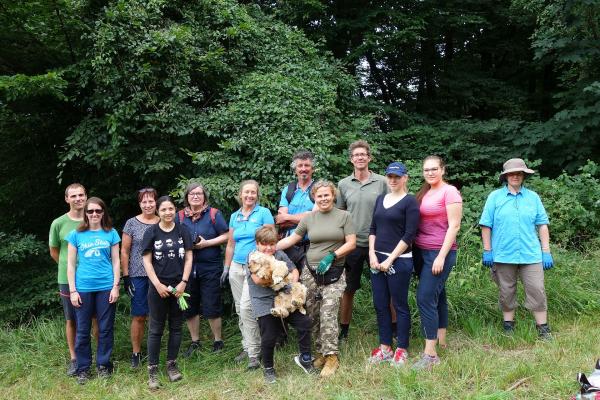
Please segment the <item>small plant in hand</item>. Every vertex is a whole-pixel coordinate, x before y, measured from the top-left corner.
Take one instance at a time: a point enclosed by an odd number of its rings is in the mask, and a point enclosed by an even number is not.
[[[189,306],[185,298],[186,297],[190,297],[190,295],[189,294],[184,292],[178,299],[178,303],[179,307],[182,311],[188,310]],[[176,288],[173,287],[169,285],[167,288],[174,296],[177,292]]]

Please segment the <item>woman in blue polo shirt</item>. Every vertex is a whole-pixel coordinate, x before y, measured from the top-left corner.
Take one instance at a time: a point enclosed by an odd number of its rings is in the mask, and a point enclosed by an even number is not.
[[[241,182],[238,201],[242,207],[231,215],[229,226],[229,235],[225,253],[224,270],[224,276],[229,275],[229,281],[234,299],[236,310],[239,317],[239,327],[242,334],[242,351],[235,359],[240,362],[248,358],[248,369],[254,369],[259,368],[260,338],[260,331],[256,320],[253,314],[246,277],[247,271],[247,259],[250,252],[256,249],[255,234],[256,230],[263,226],[274,226],[274,220],[270,212],[267,208],[258,205],[259,193],[259,184],[252,179]]]
[[[554,267],[549,245],[548,217],[538,194],[523,186],[525,177],[534,173],[522,159],[516,158],[505,162],[499,178],[505,186],[492,192],[488,197],[479,223],[482,229],[483,252],[482,263],[491,269],[492,276],[499,289],[499,301],[504,317],[503,328],[506,333],[512,333],[514,329],[514,318],[516,306],[516,286],[518,277],[523,282],[525,293],[525,306],[533,313],[540,339],[551,339],[550,329],[547,322],[547,302],[544,285],[544,271]]]

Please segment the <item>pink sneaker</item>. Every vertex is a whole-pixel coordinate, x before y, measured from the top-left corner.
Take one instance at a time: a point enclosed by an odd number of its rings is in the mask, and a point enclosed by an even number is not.
[[[388,362],[392,361],[393,355],[393,353],[389,350],[384,350],[380,347],[377,347],[377,348],[373,350],[369,359],[369,363],[373,364],[377,364],[383,362]]]
[[[402,348],[397,348],[390,362],[393,366],[400,367],[404,366],[408,357],[408,354],[406,350]]]

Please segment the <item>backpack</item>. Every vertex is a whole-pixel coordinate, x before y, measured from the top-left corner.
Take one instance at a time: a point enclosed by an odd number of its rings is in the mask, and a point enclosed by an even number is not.
[[[295,192],[297,188],[297,181],[293,181],[288,184],[287,188],[286,199],[288,203],[289,204],[290,204],[293,198]],[[307,188],[308,192],[310,201],[314,204],[315,202],[311,191],[314,181],[314,179]]]
[[[211,222],[213,226],[216,224],[216,215],[219,210],[217,208],[209,207],[209,211]],[[178,213],[178,215],[179,223],[183,223],[184,217],[185,219],[184,210],[180,210]]]

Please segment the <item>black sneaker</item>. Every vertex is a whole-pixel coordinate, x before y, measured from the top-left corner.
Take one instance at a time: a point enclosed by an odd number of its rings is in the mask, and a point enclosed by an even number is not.
[[[269,384],[273,384],[276,383],[276,374],[274,368],[265,368],[263,373],[264,377],[265,383]]]
[[[97,373],[99,378],[107,379],[108,378],[112,375],[112,367],[102,365],[97,368]]]
[[[344,342],[348,340],[348,330],[340,330],[339,336],[338,337],[338,341],[340,342]]]
[[[77,362],[74,358],[73,360],[70,360],[67,369],[67,376],[73,377],[77,375]]]
[[[504,333],[508,335],[512,335],[514,332],[515,326],[515,322],[513,321],[503,321],[503,329]]]
[[[89,370],[85,370],[83,371],[79,371],[77,374],[77,383],[80,385],[84,385],[88,382],[91,377],[90,371]]]
[[[142,357],[141,352],[137,352],[139,353],[132,353],[131,358],[131,368],[137,369],[138,368],[139,368],[142,362]]]
[[[201,346],[200,341],[192,341],[189,346],[187,350],[184,352],[183,356],[184,358],[188,358],[192,356],[196,351],[200,349]]]
[[[219,352],[219,351],[223,350],[224,346],[224,342],[221,340],[217,341],[214,341],[213,343],[213,347],[212,352]]]
[[[170,381],[173,382],[181,380],[183,377],[181,373],[178,368],[175,360],[171,360],[167,361],[167,374]]]
[[[312,356],[308,361],[304,361],[301,356],[302,355],[296,355],[294,358],[295,363],[307,374],[311,374],[316,373],[316,369],[314,368],[313,363]]]
[[[548,341],[553,339],[550,328],[547,324],[542,324],[540,325],[536,325],[536,326],[538,333],[540,339]]]

